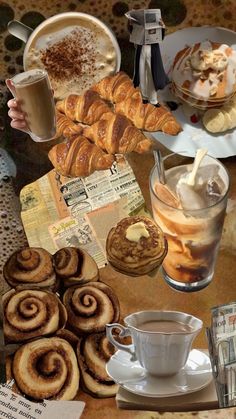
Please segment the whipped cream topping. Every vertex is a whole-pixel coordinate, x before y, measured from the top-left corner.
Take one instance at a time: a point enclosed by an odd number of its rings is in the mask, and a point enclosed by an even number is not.
[[[214,50],[210,51],[206,50],[201,50],[201,49],[192,54],[190,58],[190,63],[193,69],[201,71],[205,71],[209,69],[211,69],[217,71],[221,71],[225,69],[228,64],[228,59],[225,53],[219,49]]]

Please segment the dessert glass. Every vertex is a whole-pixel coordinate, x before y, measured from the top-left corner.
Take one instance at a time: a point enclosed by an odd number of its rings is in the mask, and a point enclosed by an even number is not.
[[[169,285],[174,288],[181,291],[197,291],[207,286],[212,280],[214,273],[214,269],[221,238],[224,219],[226,209],[229,186],[229,176],[226,169],[221,162],[212,157],[206,155],[203,159],[201,164],[203,180],[202,181],[205,186],[201,192],[204,199],[206,198],[206,183],[212,186],[207,190],[210,192],[207,198],[205,206],[198,208],[198,202],[195,202],[190,194],[186,194],[187,205],[187,209],[177,208],[161,199],[158,195],[155,186],[158,182],[158,174],[156,164],[150,173],[150,188],[153,216],[155,220],[161,228],[164,233],[168,243],[168,252],[163,262],[162,267],[164,278]],[[183,164],[183,157],[176,155],[170,155],[166,160],[166,181],[169,189],[175,192],[176,181],[182,176],[186,175],[186,170],[190,171],[192,166]],[[219,192],[218,182],[222,189],[220,194]]]

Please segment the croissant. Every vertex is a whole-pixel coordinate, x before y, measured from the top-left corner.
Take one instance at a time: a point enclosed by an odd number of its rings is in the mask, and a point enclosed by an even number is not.
[[[130,119],[137,128],[147,131],[161,131],[167,134],[173,135],[177,135],[182,129],[177,121],[170,111],[166,108],[162,106],[156,107],[150,103],[146,104],[143,104],[142,99],[134,95],[133,95],[121,102],[117,103],[115,107],[115,111],[126,116],[126,117]]]
[[[132,81],[126,73],[122,72],[118,72],[113,76],[108,76],[104,78],[92,87],[92,90],[96,91],[103,99],[108,100],[114,103],[120,102],[132,95],[135,97],[142,99],[141,93],[139,89],[135,88]]]
[[[110,108],[108,104],[101,98],[97,92],[91,90],[87,90],[83,95],[72,94],[68,96],[62,101],[57,102],[56,107],[58,111],[63,113],[69,118],[74,121],[82,122],[82,123],[90,125],[94,123],[99,120],[104,113],[110,112]]]
[[[73,121],[63,114],[57,111],[56,113],[57,127],[57,132],[56,137],[58,137],[60,135],[64,135],[65,137],[69,137],[76,134],[78,135],[82,133],[82,128],[79,124],[75,124]]]
[[[110,154],[114,154],[118,153],[125,154],[134,151],[138,153],[142,153],[148,151],[151,147],[152,143],[150,139],[146,138],[143,133],[136,128],[125,116],[118,114],[111,113],[104,115],[103,119],[97,122],[90,127],[85,127],[83,130],[83,134],[92,141],[99,147]]]
[[[75,136],[63,143],[57,144],[50,149],[48,156],[57,172],[64,176],[73,177],[85,177],[97,170],[102,170],[109,169],[114,161],[114,156],[104,153],[100,148],[95,145],[90,143],[89,140],[81,135],[82,136]]]

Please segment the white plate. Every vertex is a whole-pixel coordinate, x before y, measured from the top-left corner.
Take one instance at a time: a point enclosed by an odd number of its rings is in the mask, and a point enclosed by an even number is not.
[[[225,158],[231,156],[236,155],[236,129],[228,131],[224,134],[211,134],[206,131],[200,121],[192,124],[190,116],[195,114],[194,108],[180,105],[173,113],[182,126],[183,131],[176,136],[172,136],[158,132],[153,133],[153,137],[173,152],[183,155],[194,157],[198,148],[207,148],[210,155],[217,158]],[[161,51],[164,67],[170,78],[171,78],[170,70],[175,56],[178,51],[189,45],[206,40],[210,40],[221,43],[225,43],[236,49],[236,32],[231,31],[223,28],[203,26],[204,27],[195,27],[183,29],[166,36],[161,46]],[[167,101],[172,101],[179,103],[178,99],[170,92],[169,85],[164,90],[159,92],[160,100]]]
[[[212,378],[211,366],[209,357],[204,353],[199,350],[193,349],[190,353],[188,360],[184,368],[175,376],[163,378],[158,378],[147,374],[145,370],[140,365],[138,361],[134,362],[130,361],[130,354],[124,351],[118,350],[110,359],[106,366],[106,370],[109,376],[118,384],[125,389],[136,394],[148,397],[166,397],[183,395],[197,391],[205,387],[211,382]]]

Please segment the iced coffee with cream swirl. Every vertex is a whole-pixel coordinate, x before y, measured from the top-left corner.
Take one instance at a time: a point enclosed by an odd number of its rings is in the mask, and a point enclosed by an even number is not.
[[[166,185],[161,185],[158,179],[156,167],[154,166],[150,178],[150,188],[153,214],[154,218],[163,230],[168,242],[168,252],[163,264],[164,277],[168,284],[179,290],[186,291],[194,291],[205,287],[210,283],[214,275],[214,270],[221,237],[226,207],[229,184],[229,179],[227,171],[219,161],[203,152],[197,169],[196,164],[183,164],[183,157],[176,155],[168,158],[165,163],[170,167],[166,171]]]

